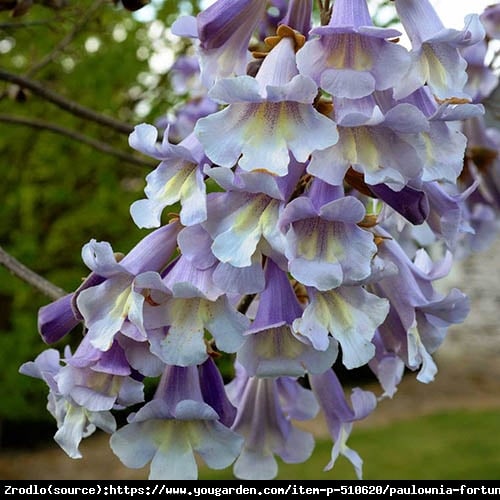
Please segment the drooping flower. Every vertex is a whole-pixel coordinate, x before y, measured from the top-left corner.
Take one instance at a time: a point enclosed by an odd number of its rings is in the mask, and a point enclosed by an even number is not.
[[[325,470],[330,470],[334,465],[339,455],[345,456],[354,466],[358,479],[362,479],[362,460],[358,453],[347,446],[346,442],[350,435],[354,421],[361,420],[370,414],[376,408],[376,399],[373,393],[356,388],[353,390],[351,398],[352,408],[347,403],[342,386],[333,370],[329,370],[322,374],[309,376],[311,387],[324,413],[329,431],[334,441],[334,445],[332,449],[330,462],[326,465]]]
[[[49,387],[49,391],[47,408],[56,420],[58,429],[53,438],[63,450],[72,458],[82,458],[79,448],[82,439],[91,435],[98,427],[108,433],[114,432],[116,428],[116,423],[112,414],[107,410],[94,411],[78,404],[70,397],[65,396],[61,393],[58,383],[57,378],[61,372],[60,355],[56,349],[49,349],[44,351],[32,362],[24,363],[20,368],[20,373],[45,381]]]
[[[179,247],[184,257],[196,268],[202,270],[206,270],[210,268],[212,282],[218,289],[230,294],[250,294],[257,293],[263,290],[264,286],[264,276],[262,268],[260,251],[256,251],[251,258],[251,265],[244,267],[235,267],[229,263],[221,262],[213,255],[211,248],[213,240],[208,233],[200,224],[183,229],[179,235]]]
[[[389,275],[369,286],[380,297],[386,297],[390,306],[387,317],[378,329],[383,343],[387,350],[394,352],[403,359],[407,367],[413,370],[420,369],[417,379],[427,383],[434,379],[437,369],[431,355],[442,343],[449,325],[462,322],[468,314],[469,306],[467,297],[457,289],[452,289],[445,297],[435,290],[432,282],[448,274],[451,263],[451,253],[448,252],[443,260],[434,264],[425,251],[420,248],[413,263],[399,245],[391,239],[384,239],[379,246],[379,256],[394,263],[400,271],[396,274]],[[382,237],[391,238],[382,228],[376,228]]]
[[[365,279],[371,273],[371,260],[377,250],[371,233],[362,229],[357,225],[366,216],[363,204],[353,197],[343,196],[342,190],[328,185],[319,180],[315,180],[306,196],[302,196],[291,201],[280,216],[280,225],[286,233],[286,247],[285,254],[289,262],[289,270],[293,277],[303,284],[324,291],[337,287],[346,282],[351,283]]]
[[[71,306],[74,296],[73,292],[64,296],[51,303],[40,308],[38,315],[38,329],[44,341],[50,344],[54,343],[60,340],[77,325],[80,321],[73,310]]]
[[[143,320],[143,312],[149,290],[162,288],[159,272],[166,266],[176,245],[176,237],[180,227],[176,221],[155,231],[147,236],[118,263],[109,243],[92,240],[84,246],[82,252],[83,260],[93,272],[75,294],[76,309],[83,319],[93,346],[101,350],[109,350],[115,336],[127,320],[133,323],[140,331],[144,331]]]
[[[266,263],[266,287],[259,297],[259,303],[256,315],[251,327],[246,333],[246,342],[238,351],[237,360],[245,369],[250,376],[268,377],[279,376],[303,376],[306,372],[313,373],[322,373],[332,365],[337,355],[337,348],[332,338],[329,347],[323,351],[318,351],[309,343],[307,338],[301,337],[293,332],[292,327],[293,321],[302,315],[302,309],[291,286],[287,274],[279,268],[272,260],[268,259]]]
[[[492,93],[499,83],[499,76],[485,63],[487,55],[488,45],[485,39],[473,45],[461,49],[461,54],[467,62],[467,73],[468,77],[465,89],[468,95],[470,95],[473,102],[480,102],[486,98]]]
[[[147,184],[145,190],[147,199],[135,201],[130,208],[131,215],[137,225],[142,228],[160,227],[161,223],[161,215],[164,208],[180,201],[181,205],[180,216],[181,223],[185,225],[191,225],[201,222],[206,219],[206,189],[202,169],[204,165],[204,159],[203,150],[194,135],[190,135],[177,145],[170,143],[168,139],[168,128],[165,132],[162,145],[157,147],[156,142],[158,133],[156,128],[147,124],[142,124],[135,127],[134,131],[129,138],[130,145],[135,149],[160,160],[159,166],[146,177]]]
[[[375,353],[375,346],[371,341],[375,333],[376,328],[385,320],[389,309],[388,301],[368,292],[361,286],[342,286],[332,290],[321,292],[313,289],[309,291],[310,301],[301,318],[296,319],[293,323],[293,329],[296,333],[308,338],[315,348],[321,350],[327,349],[329,345],[329,334],[341,344],[343,364],[349,369],[361,366],[371,360]]]
[[[243,342],[243,332],[248,328],[248,319],[236,310],[229,302],[228,297],[215,287],[210,277],[211,270],[199,270],[181,257],[165,278],[165,285],[170,288],[172,296],[158,314],[146,325],[152,352],[169,365],[188,366],[204,363],[208,356],[207,347],[204,340],[205,330],[211,333],[218,347],[225,352],[236,352]]]
[[[380,398],[388,397],[392,398],[397,391],[397,387],[403,378],[405,365],[402,359],[395,353],[387,350],[383,343],[380,334],[377,329],[371,343],[375,344],[375,355],[368,363],[368,365],[377,378],[384,392]]]
[[[230,192],[228,193],[213,193],[209,198],[209,215],[203,226],[213,239],[211,249],[214,255],[222,262],[228,263],[235,267],[247,267],[252,265],[252,258],[256,251],[261,252],[259,245],[263,239],[273,248],[278,249],[282,248],[284,241],[277,227],[279,214],[283,205],[277,200],[263,194]]]
[[[368,96],[376,90],[385,90],[397,86],[410,64],[409,55],[404,48],[386,39],[396,38],[401,34],[397,30],[378,28],[373,25],[365,0],[337,0],[328,26],[317,27],[312,30],[311,35],[319,35],[309,39],[297,55],[297,62],[300,73],[312,77],[319,87],[336,97],[353,99]]]
[[[395,0],[395,4],[398,15],[412,43],[412,49],[413,63],[410,67],[408,74],[404,76],[401,86],[395,91],[395,97],[399,98],[409,94],[425,84],[429,86],[434,95],[441,100],[471,99],[463,90],[467,81],[466,62],[459,52],[459,48],[473,45],[481,40],[484,36],[484,30],[477,14],[466,15],[464,29],[460,31],[452,29],[446,29],[431,4],[429,0]]]
[[[91,411],[102,411],[114,409],[122,409],[144,401],[143,383],[131,377],[132,371],[122,348],[118,343],[114,342],[111,348],[104,352],[94,349],[85,336],[73,355],[67,356],[64,360],[66,364],[55,377],[59,391],[66,399],[72,400],[80,406]]]
[[[239,454],[243,439],[223,424],[220,416],[211,404],[218,408],[226,407],[229,403],[222,400],[225,396],[223,387],[215,387],[211,395],[220,401],[211,400],[207,405],[200,383],[200,375],[196,366],[187,367],[167,366],[153,399],[134,414],[129,417],[129,423],[113,434],[110,441],[112,450],[128,468],[141,468],[151,461],[149,479],[163,480],[172,479],[197,479],[198,469],[195,459],[195,453],[201,457],[210,468],[222,469],[230,465]],[[222,380],[211,379],[221,385]]]
[[[300,463],[308,459],[314,447],[314,440],[312,435],[293,426],[290,418],[305,420],[314,417],[319,409],[312,393],[308,390],[300,388],[296,391],[291,391],[286,381],[298,387],[296,380],[287,378],[264,378],[250,377],[241,366],[237,365],[237,375],[227,388],[229,398],[238,410],[232,429],[244,437],[243,448],[233,467],[234,474],[241,479],[271,479],[275,477],[278,467],[274,455],[278,455],[285,463]]]
[[[315,110],[313,103],[318,91],[316,84],[309,78],[299,74],[295,62],[295,48],[304,41],[291,29],[283,25],[278,30],[279,40],[265,58],[255,78],[248,76],[223,79],[217,82],[208,94],[215,101],[230,105],[219,112],[199,120],[195,128],[196,135],[205,148],[205,152],[212,162],[223,167],[230,168],[237,164],[245,171],[266,171],[274,175],[283,176],[287,174],[291,155],[300,162],[305,162],[313,151],[323,149],[336,143],[338,136],[335,123]]]
[[[422,175],[424,163],[422,157],[427,154],[426,145],[420,134],[429,130],[428,120],[422,111],[416,105],[394,101],[391,90],[375,92],[363,98],[349,99],[333,97],[335,119],[338,123],[339,141],[335,145],[320,151],[315,151],[307,168],[309,173],[332,185],[342,185],[350,168],[358,174],[362,174],[365,183],[369,185],[385,184],[394,190],[400,191],[413,179],[419,179]]]
[[[491,4],[485,8],[484,12],[481,14],[480,18],[486,30],[488,37],[496,39],[500,39],[500,4]]]
[[[214,4],[203,11],[195,18],[187,16],[179,18],[174,24],[172,29],[175,34],[199,39],[198,54],[200,62],[201,78],[206,87],[210,88],[215,81],[221,78],[245,74],[250,55],[248,48],[250,39],[258,24],[263,18],[266,8],[266,3],[260,0],[217,0]]]

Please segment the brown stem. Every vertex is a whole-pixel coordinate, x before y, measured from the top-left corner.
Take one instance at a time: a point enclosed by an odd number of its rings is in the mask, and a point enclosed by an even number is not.
[[[93,110],[68,99],[46,88],[41,84],[28,78],[0,69],[0,80],[18,85],[23,88],[27,88],[40,97],[54,104],[60,108],[76,116],[92,121],[101,125],[106,126],[118,132],[128,135],[133,131],[134,127],[127,123],[122,122],[111,117],[98,113]]]
[[[75,131],[67,129],[56,124],[40,120],[17,116],[8,115],[4,114],[0,114],[0,122],[22,125],[41,130],[45,130],[62,135],[89,146],[97,150],[113,156],[128,163],[143,167],[154,168],[156,163],[133,156],[125,152],[112,147],[106,143],[94,139]]]
[[[49,297],[55,300],[67,294],[63,289],[58,287],[30,269],[13,257],[0,246],[0,263],[9,270],[16,276],[37,289]]]
[[[85,13],[73,27],[73,28],[53,49],[50,53],[46,54],[39,62],[35,64],[26,72],[25,77],[30,78],[32,77],[41,69],[52,62],[57,56],[61,52],[66,48],[85,27],[97,11],[107,0],[96,0],[85,12]]]

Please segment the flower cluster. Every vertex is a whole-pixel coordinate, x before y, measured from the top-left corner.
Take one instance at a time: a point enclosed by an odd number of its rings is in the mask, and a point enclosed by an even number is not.
[[[45,342],[56,343],[82,322],[85,331],[76,352],[49,349],[21,368],[22,373],[44,379],[50,388],[49,409],[57,421],[56,440],[73,459],[79,457],[79,442],[98,427],[111,434],[110,447],[127,467],[138,468],[151,462],[150,479],[197,478],[196,454],[214,469],[232,466],[238,479],[265,479],[277,476],[276,455],[289,464],[306,461],[314,449],[313,435],[294,425],[323,412],[333,443],[329,470],[340,454],[348,458],[361,478],[363,460],[346,444],[354,422],[368,416],[377,406],[376,394],[356,387],[349,400],[332,366],[337,362],[352,370],[367,364],[379,381],[383,397],[393,397],[405,369],[416,371],[419,382],[431,382],[437,371],[432,355],[444,340],[449,325],[462,322],[468,313],[468,299],[457,289],[441,294],[432,283],[448,274],[456,251],[482,232],[493,203],[499,208],[500,177],[495,144],[481,125],[484,98],[497,82],[484,66],[485,30],[477,14],[466,17],[463,31],[446,29],[427,0],[394,0],[394,6],[412,45],[410,50],[398,43],[399,31],[374,26],[365,0],[336,0],[332,12],[321,10],[322,25],[316,26],[312,0],[218,0],[196,17],[180,17],[172,27],[176,34],[193,38],[194,54],[180,58],[172,70],[174,92],[193,89],[193,99],[171,119],[159,143],[157,127],[140,123],[129,138],[131,147],[160,161],[158,167],[146,177],[145,198],[132,203],[131,215],[138,227],[155,229],[120,259],[107,242],[89,241],[81,254],[91,272],[76,291],[39,310],[39,329]],[[221,359],[234,361],[234,378],[225,384],[219,369]],[[153,397],[144,402],[144,380],[160,379]],[[432,241],[442,243],[442,254],[434,262],[424,247]],[[113,412],[129,408],[128,423],[117,430]],[[166,221],[165,208],[180,204],[179,214]]]

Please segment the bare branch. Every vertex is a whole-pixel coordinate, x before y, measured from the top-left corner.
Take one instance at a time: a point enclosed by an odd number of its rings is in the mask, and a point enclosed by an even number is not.
[[[99,141],[75,131],[71,130],[49,122],[24,117],[0,114],[0,122],[8,123],[18,125],[22,125],[41,130],[45,130],[65,136],[89,146],[97,150],[118,158],[128,163],[143,167],[154,168],[157,164],[152,161],[136,157],[123,151],[117,149],[104,142]]]
[[[35,26],[39,26],[48,25],[55,21],[52,19],[48,19],[46,20],[32,21],[14,22],[10,22],[0,23],[0,30],[8,30],[17,29]]]
[[[26,72],[25,77],[30,78],[32,77],[41,69],[52,62],[57,56],[61,52],[69,45],[70,45],[75,38],[85,27],[87,23],[91,20],[94,15],[103,4],[106,3],[106,0],[96,0],[85,12],[85,13],[73,27],[73,29],[53,48],[54,49],[37,63],[35,64]]]
[[[0,246],[0,263],[9,270],[16,276],[51,298],[55,300],[67,294],[63,289],[58,287],[30,269],[13,257]]]
[[[133,126],[97,112],[68,99],[53,91],[46,88],[41,84],[28,78],[0,69],[0,80],[18,85],[23,88],[27,88],[37,95],[74,115],[94,122],[112,129],[118,132],[128,135],[134,130]]]

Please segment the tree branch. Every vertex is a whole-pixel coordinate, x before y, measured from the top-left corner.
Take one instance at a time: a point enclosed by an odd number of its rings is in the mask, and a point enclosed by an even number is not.
[[[8,253],[0,246],[0,263],[9,270],[16,276],[37,289],[49,297],[55,300],[67,294],[63,289],[58,287],[33,271],[21,263]]]
[[[78,22],[74,25],[72,30],[54,47],[52,51],[35,64],[26,72],[25,77],[30,78],[34,76],[36,72],[52,62],[57,56],[61,52],[65,49],[84,28],[98,10],[107,0],[96,0],[85,12]]]
[[[102,152],[116,157],[125,162],[138,166],[152,168],[156,167],[157,163],[136,157],[123,151],[117,149],[104,142],[99,141],[75,131],[71,130],[49,122],[19,116],[15,116],[4,114],[0,114],[0,122],[8,123],[18,125],[22,125],[41,130],[45,130],[65,136],[82,143]]]
[[[49,90],[39,83],[28,78],[11,73],[0,68],[0,80],[15,84],[30,90],[35,94],[76,116],[89,120],[112,129],[118,132],[128,135],[133,131],[134,127],[131,125],[102,114],[98,113],[91,109],[81,105],[62,96],[53,91]]]
[[[50,24],[54,22],[53,19],[49,19],[45,20],[34,21],[14,22],[5,22],[0,23],[0,30],[5,30],[18,29],[28,27],[37,26],[41,26]]]

